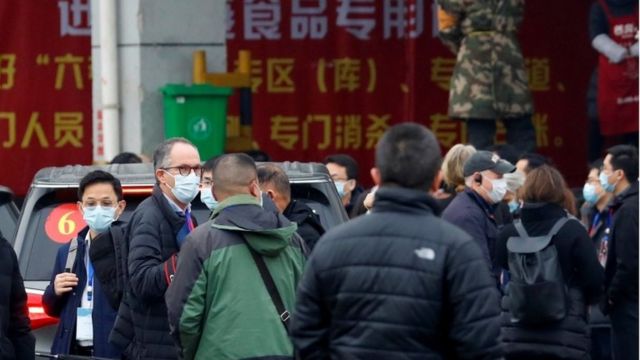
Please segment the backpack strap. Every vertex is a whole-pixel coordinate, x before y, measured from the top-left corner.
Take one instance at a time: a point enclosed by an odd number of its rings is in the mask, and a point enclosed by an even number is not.
[[[74,269],[73,268],[75,262],[78,244],[78,240],[75,236],[71,241],[69,249],[67,256],[66,263],[64,270],[66,272],[70,272]]]
[[[561,228],[571,219],[567,217],[563,217],[559,219],[558,219],[554,225],[549,232],[547,236],[552,237],[556,235],[561,229]]]
[[[513,222],[515,228],[519,236],[523,238],[528,238],[529,236],[527,232],[522,223],[521,219],[515,219]]]

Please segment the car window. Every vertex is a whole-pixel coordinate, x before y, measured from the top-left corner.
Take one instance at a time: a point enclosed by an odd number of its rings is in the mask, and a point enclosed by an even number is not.
[[[7,240],[11,243],[13,243],[17,226],[18,214],[14,204],[12,202],[8,202],[0,205],[0,231]]]

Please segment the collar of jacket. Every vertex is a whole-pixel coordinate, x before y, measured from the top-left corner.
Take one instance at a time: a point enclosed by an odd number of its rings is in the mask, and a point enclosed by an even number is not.
[[[480,206],[487,215],[492,219],[494,219],[495,210],[496,210],[499,204],[490,204],[475,191],[468,187],[465,187],[464,192]]]
[[[611,203],[611,207],[614,211],[621,207],[626,200],[634,196],[637,197],[639,188],[638,185],[638,181],[635,181],[630,184],[630,186],[614,198]]]
[[[521,218],[524,223],[528,223],[533,222],[542,221],[550,219],[558,219],[556,218],[567,216],[567,212],[559,205],[551,203],[524,203],[521,212]]]
[[[261,254],[267,256],[275,256],[288,246],[293,235],[297,229],[297,224],[289,221],[276,211],[268,211],[262,208],[257,199],[249,195],[237,195],[226,199],[217,207],[212,216],[211,227],[221,230],[237,232],[241,233],[249,246]]]
[[[244,205],[255,205],[260,206],[260,202],[254,197],[250,195],[246,194],[242,194],[240,195],[235,195],[227,198],[223,201],[219,203],[215,210],[211,213],[211,219],[213,219],[219,215],[224,209],[235,206]]]
[[[376,191],[374,205],[371,211],[375,213],[388,211],[412,213],[414,214],[431,213],[435,215],[439,215],[440,210],[436,201],[425,191],[410,189],[386,185],[381,187]]]
[[[172,229],[175,236],[180,230],[184,224],[186,220],[184,214],[179,214],[173,209],[169,203],[160,187],[156,184],[153,189],[152,196],[158,208],[161,212],[163,216],[169,223]]]

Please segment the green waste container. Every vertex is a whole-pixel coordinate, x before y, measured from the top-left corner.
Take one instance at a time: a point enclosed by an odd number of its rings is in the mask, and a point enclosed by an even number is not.
[[[164,110],[165,138],[182,137],[189,139],[198,148],[201,160],[205,161],[213,156],[223,154],[225,145],[226,131],[226,119],[228,98],[232,92],[231,88],[214,86],[206,84],[190,86],[178,84],[169,84],[161,89],[164,96]]]

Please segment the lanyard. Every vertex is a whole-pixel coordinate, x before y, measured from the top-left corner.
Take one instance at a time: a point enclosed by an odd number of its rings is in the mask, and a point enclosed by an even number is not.
[[[602,238],[602,242],[608,242],[610,233],[611,229],[612,210],[609,210],[606,217],[604,235]],[[597,230],[600,225],[601,217],[601,213],[599,212],[595,214],[593,220],[592,225],[588,234],[592,237],[596,234]]]
[[[88,281],[87,288],[87,298],[88,302],[92,302],[93,296],[93,287],[94,273],[94,269],[90,260],[89,253],[89,246],[87,246],[86,261],[87,277]]]

